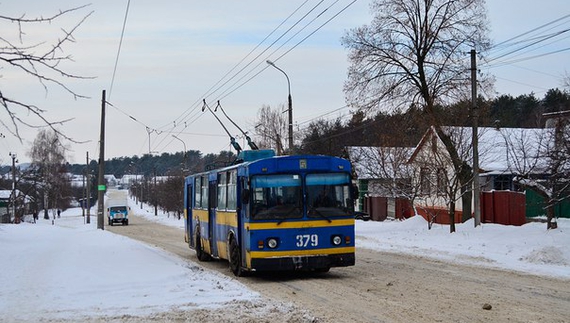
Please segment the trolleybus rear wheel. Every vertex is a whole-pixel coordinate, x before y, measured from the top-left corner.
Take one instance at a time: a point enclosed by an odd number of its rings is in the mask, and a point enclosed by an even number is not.
[[[199,261],[206,261],[210,260],[210,257],[202,248],[201,238],[199,234],[199,230],[197,230],[196,237],[195,250],[196,248],[196,255]]]

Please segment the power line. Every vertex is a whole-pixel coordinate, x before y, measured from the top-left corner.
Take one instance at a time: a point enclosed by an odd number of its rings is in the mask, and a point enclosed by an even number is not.
[[[109,90],[108,100],[112,99],[111,98],[111,94],[113,87],[119,58],[122,45],[122,41],[123,41],[126,24],[130,5],[130,0],[128,0],[126,9],[122,28],[119,45],[117,53],[113,71],[111,83]]]
[[[251,59],[245,66],[238,70],[238,67],[244,63],[264,43],[282,26],[294,16],[308,1],[307,0],[299,6],[285,19],[275,28],[243,58],[219,80],[211,87],[207,90],[204,96],[200,98],[171,123],[168,123],[158,128],[151,128],[132,116],[112,105],[114,107],[134,121],[149,129],[162,133],[164,132],[169,134],[176,133],[181,134],[189,126],[194,123],[204,115],[198,109],[200,101],[206,97],[211,97],[216,93],[222,92],[217,95],[219,100],[224,98],[230,95],[246,84],[263,71],[266,67],[255,74],[243,82],[242,80],[258,68],[260,64],[250,68],[250,66],[266,52],[277,44],[277,42],[290,32],[302,21],[320,5],[324,0],[315,5],[274,41],[263,50],[262,53]],[[299,41],[292,47],[279,56],[279,57],[273,61],[278,61],[297,47],[356,2],[358,0],[354,0],[347,5]],[[273,53],[274,54],[285,45],[290,42],[303,30],[312,24],[316,19],[321,17],[333,7],[340,0],[337,0],[319,13],[313,19],[277,48]],[[239,80],[228,87],[228,83],[241,74],[245,74]],[[123,27],[123,33],[126,25],[127,14],[125,14],[125,19]],[[162,138],[157,145],[162,144],[166,138]],[[122,43],[123,34],[121,34],[121,41]],[[177,132],[182,126],[185,127]],[[166,130],[167,126],[171,130]],[[222,91],[223,87],[227,90]],[[264,57],[261,62],[265,61]],[[117,54],[117,62],[119,55]],[[245,71],[249,68],[249,72]]]
[[[277,43],[277,42],[288,33],[320,5],[324,1],[320,1],[290,27],[264,50],[249,62],[246,66],[242,68],[222,84],[215,89],[213,85],[204,96],[209,97],[218,92],[232,80],[240,74],[264,53]],[[264,58],[248,72],[240,78],[224,91],[218,95],[217,100],[223,99],[230,95],[249,82],[267,68],[266,66],[243,82],[238,85],[239,82],[249,75],[265,61]],[[283,57],[306,40],[347,9],[358,0],[354,0],[351,2],[298,42],[291,48],[281,55],[275,61]],[[340,0],[337,0],[322,11],[319,14],[287,40],[272,53],[274,53],[292,40],[297,35],[336,4]],[[186,124],[192,124],[198,117],[190,122],[189,118],[198,115],[203,115],[197,112],[198,105],[195,103],[192,108],[187,109],[178,119],[185,115],[184,119]],[[228,72],[215,84],[220,84],[225,77],[232,72]],[[279,26],[292,17],[291,13]],[[235,70],[239,63],[231,69]],[[278,27],[270,33],[273,34]],[[251,55],[251,50],[246,57]],[[300,6],[294,11],[297,12]],[[269,37],[265,37],[263,42]],[[174,126],[171,131],[172,132],[176,126]],[[243,59],[239,62],[242,62],[246,59]],[[259,47],[260,43],[255,48]],[[301,6],[305,4],[304,2]]]

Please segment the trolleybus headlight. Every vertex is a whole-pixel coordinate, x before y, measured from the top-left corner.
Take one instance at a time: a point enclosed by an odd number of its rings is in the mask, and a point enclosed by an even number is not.
[[[277,248],[278,244],[278,240],[275,238],[270,238],[268,239],[267,240],[267,246],[272,249],[273,249]]]
[[[336,235],[332,237],[332,244],[337,246],[341,244],[342,242],[342,238],[338,235]]]

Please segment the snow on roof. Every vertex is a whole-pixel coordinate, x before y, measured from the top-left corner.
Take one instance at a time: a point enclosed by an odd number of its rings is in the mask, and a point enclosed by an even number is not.
[[[505,173],[516,173],[541,172],[546,169],[546,165],[545,150],[551,137],[551,133],[552,129],[540,128],[506,128],[478,127],[478,135],[479,167],[482,172]],[[450,133],[453,141],[459,143],[458,148],[460,152],[460,156],[464,156],[467,163],[472,164],[472,127],[444,127],[444,131]]]
[[[10,190],[0,190],[0,199],[9,199],[11,195],[12,191]]]
[[[484,171],[491,172],[503,172],[523,174],[529,172],[536,173],[545,171],[547,167],[546,150],[551,139],[551,134],[552,129],[532,128],[528,129],[518,128],[481,128],[479,138],[479,153],[480,163],[479,167]]]

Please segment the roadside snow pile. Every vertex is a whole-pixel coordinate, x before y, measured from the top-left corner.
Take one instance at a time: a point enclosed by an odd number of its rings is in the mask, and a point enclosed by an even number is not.
[[[531,263],[549,265],[549,264],[553,265],[568,266],[568,260],[566,260],[562,251],[559,247],[545,247],[533,251],[519,260],[524,261]]]
[[[143,315],[171,310],[204,309],[220,307],[235,300],[246,301],[259,300],[259,294],[248,289],[234,279],[207,271],[195,263],[183,260],[160,250],[124,237],[96,229],[96,224],[84,225],[82,216],[63,216],[55,221],[56,225],[51,225],[51,221],[40,220],[38,224],[0,225],[0,244],[3,248],[0,266],[3,273],[0,277],[0,312],[4,321],[37,321],[41,319],[65,319],[83,317],[129,315]]]
[[[558,219],[558,229],[546,230],[546,224],[535,222],[528,223],[522,226],[510,226],[495,224],[483,224],[475,229],[473,219],[461,224],[456,224],[456,233],[450,234],[448,225],[440,225],[434,224],[429,231],[426,220],[419,215],[403,221],[368,222],[356,221],[356,246],[381,251],[411,254],[471,265],[489,266],[541,275],[546,275],[564,278],[570,278],[570,248],[566,248],[570,243],[570,219]]]

